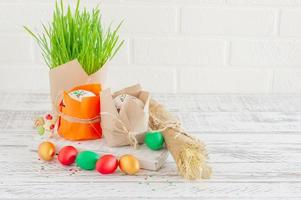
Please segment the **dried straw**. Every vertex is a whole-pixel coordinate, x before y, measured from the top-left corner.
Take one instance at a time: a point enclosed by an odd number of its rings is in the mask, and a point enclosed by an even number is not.
[[[150,103],[150,128],[154,130],[161,130],[164,137],[167,148],[173,157],[176,162],[179,174],[186,179],[192,180],[201,178],[206,179],[210,177],[211,173],[211,169],[207,164],[207,158],[208,158],[205,146],[201,141],[189,135],[183,131],[180,125],[176,119],[164,107],[164,106],[152,99]]]

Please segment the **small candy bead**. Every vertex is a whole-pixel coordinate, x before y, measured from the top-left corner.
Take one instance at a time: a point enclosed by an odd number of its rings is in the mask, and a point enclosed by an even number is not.
[[[39,135],[43,135],[45,132],[45,130],[43,126],[38,126],[37,128]]]
[[[43,117],[39,117],[35,120],[35,124],[34,125],[36,128],[40,126],[44,125],[44,121]]]
[[[50,114],[48,114],[45,116],[46,120],[52,120],[53,118],[54,117]]]
[[[55,126],[54,124],[51,124],[49,128],[51,129],[49,130],[53,130]]]

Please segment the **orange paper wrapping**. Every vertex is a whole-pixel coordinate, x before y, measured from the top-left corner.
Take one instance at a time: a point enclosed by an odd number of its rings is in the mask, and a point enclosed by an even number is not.
[[[100,84],[87,84],[89,85],[78,86],[67,92],[64,92],[63,97],[63,103],[60,104],[59,109],[62,114],[59,118],[58,127],[58,131],[59,135],[60,135],[66,139],[71,140],[88,140],[101,138],[102,133],[99,121],[87,123],[83,123],[74,121],[67,118],[69,117],[79,119],[87,120],[91,119],[96,118],[100,115],[100,99],[99,94],[101,90]],[[94,93],[96,96],[82,98],[82,101],[77,101],[70,97],[68,93],[79,89],[86,90]],[[69,116],[65,118],[64,115]]]

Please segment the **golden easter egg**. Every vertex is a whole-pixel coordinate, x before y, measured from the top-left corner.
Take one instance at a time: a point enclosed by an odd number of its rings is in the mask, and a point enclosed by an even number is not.
[[[38,152],[40,158],[46,161],[48,161],[52,160],[55,154],[55,145],[53,143],[49,142],[45,141],[47,142],[44,142],[39,145]]]
[[[135,174],[139,171],[140,167],[140,166],[139,162],[137,158],[131,155],[128,154],[126,155],[121,156],[119,162],[119,166],[121,170],[122,171],[127,174],[131,175]]]

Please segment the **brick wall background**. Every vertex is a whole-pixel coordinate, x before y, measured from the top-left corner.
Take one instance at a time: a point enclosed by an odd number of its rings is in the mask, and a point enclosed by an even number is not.
[[[123,48],[110,64],[109,83],[115,89],[134,83],[140,82],[145,88],[158,93],[283,93],[301,93],[301,0],[101,0],[82,0],[82,5],[90,8],[101,2],[104,23],[108,23],[112,21],[118,23],[121,18],[125,20],[121,36],[126,42]],[[40,52],[31,37],[23,31],[22,25],[26,25],[40,29],[40,22],[50,21],[53,7],[53,1],[45,0],[0,0],[0,90],[48,91],[48,69],[41,57]]]

